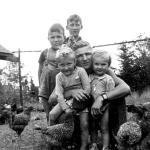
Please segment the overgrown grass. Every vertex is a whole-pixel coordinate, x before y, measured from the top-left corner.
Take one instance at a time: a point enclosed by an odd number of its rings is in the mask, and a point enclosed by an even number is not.
[[[139,94],[136,92],[131,93],[131,95],[126,98],[127,105],[128,104],[141,104],[146,102],[150,102],[150,88],[146,90],[141,94]]]

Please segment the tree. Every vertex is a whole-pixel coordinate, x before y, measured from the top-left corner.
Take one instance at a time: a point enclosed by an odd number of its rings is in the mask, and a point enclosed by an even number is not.
[[[131,44],[121,45],[120,49],[121,51],[120,56],[119,54],[121,65],[120,76],[129,84],[132,90],[141,92],[146,88],[150,86],[150,43],[148,39],[147,41],[143,41],[137,42]],[[139,36],[139,38],[142,38],[142,36]]]
[[[30,92],[30,96],[34,98],[37,98],[38,96],[38,87],[36,86],[35,85],[32,78],[31,77],[30,84],[30,88],[29,86]]]
[[[1,87],[2,92],[0,92],[1,95],[0,96],[2,97],[1,102],[6,102],[4,103],[8,102],[9,103],[13,101],[13,99],[17,99],[16,100],[19,104],[19,96],[20,92],[19,91],[19,78],[18,74],[19,76],[18,69],[18,63],[14,62],[8,62],[7,66],[1,70],[1,83],[2,89]],[[27,75],[25,75],[21,77],[22,81],[26,81],[24,80],[27,79]],[[20,66],[23,67],[23,66],[24,65]],[[2,93],[4,94],[1,94]]]

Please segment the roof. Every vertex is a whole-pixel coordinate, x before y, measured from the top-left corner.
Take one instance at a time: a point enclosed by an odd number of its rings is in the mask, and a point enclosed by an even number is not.
[[[16,61],[14,62],[18,61],[18,59],[15,55],[14,57],[14,54],[1,45],[0,46],[0,58],[1,60],[14,61],[12,62]]]

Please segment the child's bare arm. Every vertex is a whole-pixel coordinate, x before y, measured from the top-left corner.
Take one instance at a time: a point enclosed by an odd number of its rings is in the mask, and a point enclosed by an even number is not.
[[[114,100],[114,99],[122,97],[127,95],[130,94],[131,90],[130,92],[130,88],[123,80],[116,76],[114,72],[110,69],[109,69],[108,73],[113,79],[115,83],[115,88],[112,90],[108,92],[107,91],[107,96],[109,100]]]
[[[65,101],[64,95],[62,94],[64,94],[64,90],[62,85],[62,81],[58,73],[56,76],[56,83],[55,92],[57,96],[58,103],[59,103],[63,110],[65,110],[69,107],[68,106]]]
[[[83,89],[87,95],[89,95],[91,91],[90,81],[88,76],[84,68],[81,68],[80,73],[79,71],[79,76],[81,80]]]

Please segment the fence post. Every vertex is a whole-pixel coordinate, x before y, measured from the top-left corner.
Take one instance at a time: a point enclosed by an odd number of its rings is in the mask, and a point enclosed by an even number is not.
[[[23,106],[23,102],[22,89],[21,76],[21,64],[20,53],[20,49],[18,49],[18,55],[19,61],[18,65],[19,75],[19,80],[20,94],[20,102],[21,106]]]

